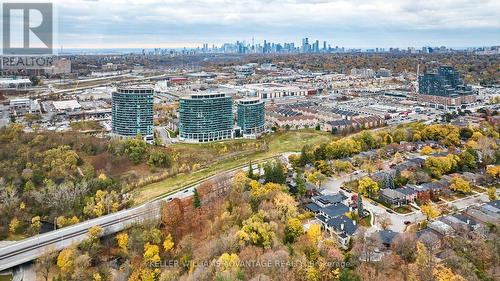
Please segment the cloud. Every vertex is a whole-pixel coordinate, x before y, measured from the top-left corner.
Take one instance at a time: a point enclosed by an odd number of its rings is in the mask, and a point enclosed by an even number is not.
[[[386,42],[397,42],[396,36],[400,37],[398,44],[410,45],[414,42],[439,34],[442,41],[464,44],[477,44],[486,41],[500,43],[500,1],[492,0],[422,0],[418,1],[402,0],[332,0],[184,0],[102,0],[98,1],[78,0],[55,0],[59,17],[59,39],[63,44],[76,45],[130,43],[137,43],[143,40],[146,46],[149,42],[167,44],[193,43],[200,44],[206,42],[220,43],[240,39],[250,39],[253,35],[261,39],[294,41],[299,43],[301,37],[316,36],[320,39],[334,40],[340,38],[345,41],[337,41],[341,46],[343,42],[359,43],[372,40],[372,46]],[[456,42],[458,32],[466,32],[470,38],[463,38]],[[422,37],[413,38],[407,34],[414,34]],[[365,37],[356,40],[356,35]],[[374,36],[375,33],[385,37]]]

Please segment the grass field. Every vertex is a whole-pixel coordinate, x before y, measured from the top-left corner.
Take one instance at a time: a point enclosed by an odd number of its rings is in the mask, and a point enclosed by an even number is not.
[[[0,281],[11,281],[12,279],[12,275],[0,275]]]
[[[230,170],[245,165],[250,161],[256,162],[263,159],[277,155],[284,152],[300,151],[305,144],[317,144],[331,140],[334,136],[325,132],[308,129],[309,130],[287,131],[281,131],[273,134],[267,135],[257,140],[234,140],[208,144],[188,144],[178,143],[171,146],[185,153],[198,154],[204,154],[208,151],[214,151],[214,146],[222,146],[243,145],[250,146],[253,144],[260,146],[264,145],[267,149],[256,151],[248,150],[221,158],[209,166],[188,174],[179,174],[159,182],[144,186],[134,191],[135,203],[139,204],[151,199],[174,191],[224,171]],[[217,155],[213,155],[210,157],[217,157]]]

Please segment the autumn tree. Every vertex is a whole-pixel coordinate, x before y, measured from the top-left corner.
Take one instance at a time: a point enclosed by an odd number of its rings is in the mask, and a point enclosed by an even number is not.
[[[91,277],[89,269],[91,265],[91,259],[88,253],[78,254],[74,261],[74,267],[72,275],[71,275],[73,280],[87,280]]]
[[[457,166],[459,159],[457,155],[450,154],[443,157],[439,157],[429,156],[425,161],[424,166],[430,173],[433,177],[440,178],[444,174],[452,172]]]
[[[336,173],[350,172],[350,171],[354,169],[353,165],[350,162],[346,161],[336,160],[333,163],[333,168]]]
[[[21,225],[20,221],[15,217],[10,221],[9,226],[9,230],[10,234],[16,234]]]
[[[378,220],[379,222],[380,227],[384,230],[386,230],[392,225],[392,221],[388,215],[384,213],[384,214],[380,215]]]
[[[321,187],[322,182],[326,179],[326,176],[324,175],[319,171],[315,171],[313,172],[308,174],[307,176],[307,180],[312,183],[313,183],[319,187]]]
[[[120,249],[125,255],[128,254],[129,241],[129,237],[127,233],[125,232],[121,232],[116,235],[116,238],[118,246]]]
[[[430,203],[428,203],[421,206],[421,210],[426,216],[427,220],[432,220],[439,216],[440,215],[439,210],[438,210]]]
[[[181,225],[184,220],[184,215],[185,211],[181,201],[179,198],[175,198],[169,202],[165,203],[162,207],[162,220],[165,226],[165,230],[170,233],[175,237],[179,237],[182,233],[182,229]]]
[[[363,194],[365,196],[372,196],[378,192],[379,190],[379,186],[377,182],[368,177],[364,177],[358,181],[358,188],[359,192]]]
[[[301,222],[299,219],[295,218],[289,218],[286,225],[285,230],[285,243],[293,243],[298,237],[304,233],[303,227]]]
[[[70,248],[63,249],[59,254],[57,258],[57,265],[63,275],[67,276],[71,274],[73,272],[74,268],[74,262],[76,255],[76,248],[72,247],[68,247]]]
[[[217,280],[234,280],[238,279],[238,274],[240,270],[240,266],[239,265],[240,261],[238,255],[233,253],[234,254],[223,253],[219,258],[217,261]]]
[[[46,250],[48,251],[44,251],[42,255],[35,261],[35,268],[37,275],[39,274],[45,281],[49,281],[49,276],[50,270],[53,265],[57,255],[57,252],[55,252],[51,250]]]
[[[417,242],[416,249],[416,264],[419,270],[419,274],[421,278],[421,280],[432,280],[433,262],[433,257],[431,253],[427,247],[421,242]]]
[[[172,160],[170,154],[167,153],[158,149],[155,149],[149,153],[148,164],[149,166],[153,168],[158,167],[167,168],[171,166]]]
[[[273,203],[281,221],[285,222],[290,218],[295,217],[298,213],[297,203],[293,197],[283,192],[280,192],[275,195],[273,199]]]
[[[158,263],[160,260],[159,251],[159,247],[156,245],[148,243],[147,242],[144,246],[143,263],[145,264]]]
[[[166,238],[164,239],[163,246],[165,252],[167,253],[173,249],[174,245],[175,245],[172,237],[171,234],[168,234]]]
[[[304,175],[301,173],[297,173],[297,178],[296,182],[297,186],[297,193],[300,195],[298,196],[303,196],[305,195],[307,190],[306,189]]]
[[[433,271],[433,275],[436,280],[437,281],[465,281],[465,278],[462,277],[458,275],[454,274],[452,270],[448,268],[441,264],[435,267]]]
[[[251,179],[247,177],[247,176],[244,172],[240,170],[241,171],[236,172],[234,176],[233,175],[232,183],[233,187],[238,189],[239,190],[244,190],[249,183]]]
[[[38,234],[40,231],[42,226],[40,216],[36,216],[31,219],[31,224],[30,228],[32,233],[34,234]]]
[[[273,222],[268,220],[268,215],[264,211],[260,210],[259,212],[253,215],[248,219],[243,222],[243,225],[240,231],[238,231],[238,236],[240,240],[243,244],[251,244],[262,247],[266,249],[271,247],[275,240],[275,232],[276,224]]]
[[[321,236],[321,226],[318,224],[312,224],[309,228],[306,233],[308,238],[311,240],[314,245],[317,245],[320,240]]]
[[[424,155],[428,155],[433,153],[433,149],[429,146],[428,145],[424,146],[421,150],[421,154]]]
[[[471,191],[470,183],[462,178],[458,176],[456,176],[451,179],[451,183],[449,188],[454,191],[457,191],[463,193],[470,193]]]
[[[131,138],[124,140],[124,152],[130,159],[134,164],[136,164],[140,163],[145,155],[147,150],[147,146],[146,142],[139,137],[135,137],[137,138]]]
[[[487,191],[488,197],[490,201],[495,201],[497,198],[496,192],[496,188],[494,187],[489,187]]]
[[[361,169],[366,172],[370,176],[374,173],[376,169],[374,165],[369,161],[365,161],[361,166]]]

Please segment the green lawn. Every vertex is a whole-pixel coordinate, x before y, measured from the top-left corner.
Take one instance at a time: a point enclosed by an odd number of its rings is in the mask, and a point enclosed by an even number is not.
[[[362,226],[367,227],[371,227],[371,215],[368,215],[368,216],[362,219],[361,219],[359,224]]]
[[[326,132],[318,131],[311,129],[306,130],[288,131],[280,131],[263,137],[257,140],[233,140],[208,144],[190,144],[178,143],[171,146],[180,150],[187,150],[191,153],[196,153],[197,151],[201,154],[217,145],[222,144],[229,146],[232,144],[243,143],[264,143],[268,148],[264,151],[250,151],[232,156],[223,158],[207,167],[188,174],[179,174],[159,182],[147,185],[134,191],[135,203],[139,204],[159,196],[164,195],[195,183],[201,180],[224,171],[247,165],[250,160],[255,163],[265,158],[272,157],[284,152],[295,151],[299,152],[305,144],[310,144],[314,145],[334,139],[334,136]]]
[[[12,275],[0,275],[0,281],[11,281],[12,279]]]
[[[398,207],[394,208],[394,211],[400,214],[407,214],[412,212],[412,210],[410,206],[400,206],[402,207]]]

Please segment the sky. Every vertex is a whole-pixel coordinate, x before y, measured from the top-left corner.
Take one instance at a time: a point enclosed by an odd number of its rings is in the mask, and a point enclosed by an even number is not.
[[[341,46],[352,48],[431,46],[467,47],[500,45],[500,0],[338,0],[144,0],[53,0],[56,9],[57,35],[57,46],[67,48],[165,48],[198,47],[204,43],[220,45],[225,42],[245,41],[250,44],[253,36],[259,44],[265,39],[274,42],[294,42],[298,45],[305,36],[312,40],[326,41],[332,46]]]

